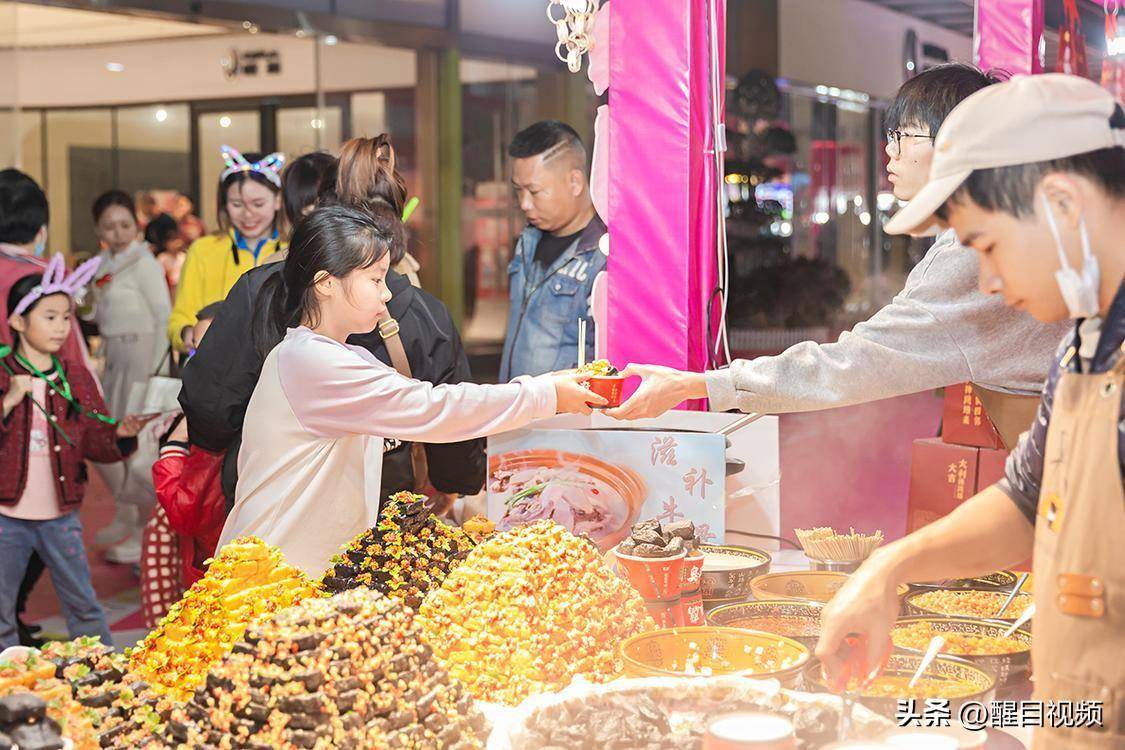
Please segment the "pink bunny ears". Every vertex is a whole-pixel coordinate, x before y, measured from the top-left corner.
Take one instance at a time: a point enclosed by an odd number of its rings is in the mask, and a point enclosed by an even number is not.
[[[231,175],[241,172],[255,172],[260,174],[280,189],[282,185],[280,173],[285,161],[285,155],[279,152],[275,152],[251,164],[238,150],[227,145],[222,145],[221,152],[227,168],[221,173],[220,180],[224,180]]]
[[[40,283],[21,299],[15,308],[13,314],[22,314],[40,298],[63,292],[73,299],[79,294],[94,276],[101,262],[98,256],[83,263],[68,275],[62,254],[56,254],[51,259]]]

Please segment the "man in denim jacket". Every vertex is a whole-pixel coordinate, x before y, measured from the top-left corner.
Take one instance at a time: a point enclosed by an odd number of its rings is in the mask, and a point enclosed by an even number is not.
[[[586,361],[593,359],[595,340],[590,312],[590,301],[594,279],[606,268],[606,255],[599,251],[599,240],[608,230],[594,209],[587,179],[587,153],[579,137],[572,127],[557,121],[535,123],[516,135],[508,151],[513,160],[513,185],[529,224],[518,238],[513,259],[509,267],[510,312],[501,368],[501,382],[523,375],[539,375],[578,366],[578,319],[588,319]]]

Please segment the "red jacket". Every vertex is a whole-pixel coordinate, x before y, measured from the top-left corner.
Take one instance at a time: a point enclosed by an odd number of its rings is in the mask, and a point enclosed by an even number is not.
[[[170,442],[161,449],[160,458],[153,464],[153,480],[158,501],[166,513],[170,526],[181,538],[181,554],[185,587],[189,587],[204,574],[204,561],[213,555],[226,519],[226,505],[221,486],[221,472],[224,454],[207,451],[197,447]]]
[[[48,387],[46,391],[46,407],[52,421],[61,427],[73,444],[68,443],[55,429],[49,429],[57,494],[62,512],[68,512],[78,507],[83,500],[87,479],[86,460],[98,463],[113,463],[121,461],[137,449],[136,438],[119,440],[116,435],[116,427],[79,412],[71,404]],[[26,487],[30,436],[34,406],[30,398],[24,398],[5,419],[0,419],[0,504],[13,505],[19,501]],[[108,412],[93,377],[81,362],[62,360],[61,365],[70,384],[73,396],[85,410],[103,414]],[[11,378],[7,370],[0,366],[0,398],[9,391]],[[29,374],[11,355],[2,361],[17,374]]]

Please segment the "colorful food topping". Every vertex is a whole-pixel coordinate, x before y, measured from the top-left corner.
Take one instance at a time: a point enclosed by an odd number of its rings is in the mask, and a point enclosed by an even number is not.
[[[928,677],[922,677],[915,684],[913,688],[909,687],[911,675],[904,676],[880,676],[859,691],[860,696],[868,698],[889,698],[923,700],[934,698],[951,699],[962,698],[976,693],[979,689],[974,685],[954,680]],[[849,685],[849,689],[856,690],[855,685]]]
[[[211,671],[185,707],[174,709],[165,731],[164,741],[205,748],[301,750],[340,748],[401,748],[413,750],[467,750],[483,747],[485,722],[472,700],[433,660],[431,648],[421,641],[412,611],[399,600],[368,589],[354,589],[327,599],[312,599],[252,626],[230,655]]]
[[[243,537],[226,544],[210,565],[206,575],[189,589],[182,600],[174,605],[149,636],[130,652],[130,669],[159,693],[165,693],[177,700],[184,700],[202,683],[207,671],[226,655],[251,623],[318,593],[302,572],[284,562],[282,552],[254,537]]]
[[[418,615],[427,639],[452,675],[479,699],[515,705],[529,695],[562,688],[579,674],[596,683],[610,680],[622,670],[618,647],[625,638],[654,628],[637,593],[613,573],[595,547],[554,523],[542,521],[491,537],[477,547],[423,603]]]
[[[956,632],[935,626],[931,623],[920,622],[894,627],[891,636],[894,644],[899,647],[925,651],[934,637],[941,636],[946,642],[941,652],[959,656],[1002,655],[1027,651],[1031,648],[1029,644],[1015,637],[1005,637]]]
[[[963,591],[945,590],[928,591],[911,598],[911,602],[920,609],[940,614],[984,618],[991,618],[995,617],[1009,596],[1008,592],[968,590]],[[1004,615],[1004,619],[1015,619],[1020,617],[1033,600],[1031,595],[1021,593],[1014,598]]]
[[[429,512],[426,497],[405,492],[394,495],[382,510],[376,527],[363,533],[350,543],[322,579],[320,586],[331,593],[363,586],[404,600],[408,606],[417,609],[428,592],[441,585],[450,571],[458,565],[476,544],[466,531],[445,524]]]
[[[588,375],[592,377],[613,377],[621,375],[619,370],[604,359],[600,359],[588,363],[577,369],[577,372],[581,375]]]

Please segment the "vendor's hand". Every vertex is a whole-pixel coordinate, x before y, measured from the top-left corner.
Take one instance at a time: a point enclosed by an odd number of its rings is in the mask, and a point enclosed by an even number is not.
[[[181,332],[181,336],[183,341],[185,351],[191,352],[190,351],[196,348],[196,341],[195,326],[184,326]]]
[[[851,635],[858,636],[853,647],[863,649],[864,653],[855,657],[868,669],[868,674],[859,676],[861,683],[873,679],[891,648],[890,633],[900,608],[900,602],[889,567],[876,558],[872,558],[853,574],[823,609],[821,617],[821,634],[816,649],[816,656],[822,660],[828,685],[839,693],[844,688],[843,681],[846,677],[844,664],[848,649],[844,640]]]
[[[605,398],[588,390],[585,384],[589,379],[589,375],[565,374],[551,377],[555,385],[557,400],[557,414],[591,414],[594,407],[605,406],[608,402]]]
[[[118,438],[126,439],[136,437],[145,426],[160,414],[138,415],[135,414],[126,416],[118,423],[116,434]]]
[[[626,377],[641,377],[641,384],[632,397],[619,407],[605,412],[608,416],[621,420],[632,420],[658,417],[687,400],[707,397],[705,376],[700,373],[683,372],[662,366],[642,365],[629,365],[620,373]]]

